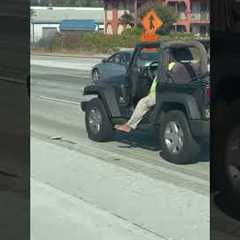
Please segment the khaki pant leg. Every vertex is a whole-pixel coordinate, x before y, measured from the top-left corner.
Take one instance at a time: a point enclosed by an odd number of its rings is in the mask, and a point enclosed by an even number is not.
[[[138,103],[130,119],[127,123],[128,126],[133,129],[137,129],[136,128],[139,123],[143,118],[144,115],[149,111],[151,107],[155,105],[156,98],[155,95],[151,94],[141,99]]]

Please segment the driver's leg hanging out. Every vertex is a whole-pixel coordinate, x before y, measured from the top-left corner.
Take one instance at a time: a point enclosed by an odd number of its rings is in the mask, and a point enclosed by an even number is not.
[[[115,125],[115,129],[125,132],[131,132],[129,131],[134,130],[138,127],[137,126],[143,118],[146,113],[155,105],[156,101],[156,91],[157,81],[157,77],[154,78],[156,79],[154,79],[148,95],[140,100],[137,104],[135,109],[131,117],[127,123],[122,125]]]
[[[154,79],[150,89],[150,91],[148,95],[140,100],[137,104],[137,105],[131,117],[127,123],[122,125],[115,125],[114,128],[120,131],[127,132],[131,132],[129,131],[134,130],[138,127],[137,126],[143,118],[146,113],[156,104],[156,91],[158,75]],[[171,72],[174,68],[176,65],[175,61],[172,61],[168,66],[168,71]]]

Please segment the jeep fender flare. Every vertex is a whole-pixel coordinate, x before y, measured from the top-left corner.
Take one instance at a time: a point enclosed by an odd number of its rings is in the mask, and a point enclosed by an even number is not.
[[[114,88],[113,87],[106,84],[100,86],[98,85],[91,85],[84,88],[83,94],[84,96],[89,95],[89,96],[94,95],[99,97],[102,101],[110,118],[115,118],[121,117],[121,115],[117,100],[116,96],[116,92]],[[85,111],[85,109],[84,105],[86,105],[88,101],[84,101],[80,104],[82,105],[82,110]]]
[[[201,119],[201,113],[198,106],[196,101],[193,96],[187,94],[183,94],[179,93],[180,94],[172,93],[163,93],[159,92],[161,93],[157,93],[156,100],[156,105],[154,109],[153,118],[154,125],[155,124],[159,124],[160,122],[161,117],[163,117],[165,112],[166,111],[174,109],[174,105],[184,111],[188,119],[195,120]]]

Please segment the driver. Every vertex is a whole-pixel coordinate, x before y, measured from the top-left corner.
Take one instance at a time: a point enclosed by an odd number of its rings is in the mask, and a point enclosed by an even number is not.
[[[156,101],[156,94],[157,80],[158,76],[156,76],[153,81],[148,95],[139,100],[133,113],[131,117],[128,121],[127,123],[120,125],[115,125],[114,128],[120,131],[127,132],[127,133],[137,128],[137,126],[143,118],[146,113],[155,105]],[[168,67],[168,71],[171,72],[174,67],[176,63],[173,59],[169,64]]]

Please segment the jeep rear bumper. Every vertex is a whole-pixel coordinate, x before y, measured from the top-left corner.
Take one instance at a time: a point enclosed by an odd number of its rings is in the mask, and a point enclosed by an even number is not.
[[[209,142],[210,132],[210,121],[204,120],[190,120],[190,125],[193,136],[198,139],[202,141],[204,141]]]

